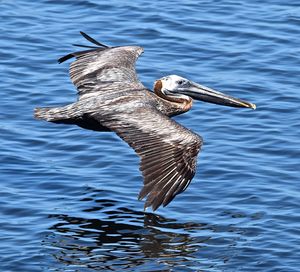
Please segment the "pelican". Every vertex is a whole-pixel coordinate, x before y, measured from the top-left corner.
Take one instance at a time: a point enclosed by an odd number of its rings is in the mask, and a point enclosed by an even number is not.
[[[194,99],[232,107],[256,108],[256,105],[214,90],[177,75],[169,75],[155,81],[153,92],[146,88],[138,79],[135,68],[136,59],[144,52],[143,47],[135,46],[120,46],[110,47],[101,43],[84,33],[80,32],[83,37],[93,44],[92,46],[74,44],[86,48],[82,51],[71,53],[59,59],[59,64],[75,56],[76,60],[70,64],[70,77],[78,92],[78,101],[65,106],[48,108],[35,108],[35,118],[55,123],[72,124],[94,131],[113,131],[130,146],[134,149],[140,158],[140,167],[144,180],[144,184],[137,199],[141,200],[146,197],[144,208],[151,207],[154,211],[162,205],[166,207],[175,197],[187,188],[195,174],[198,154],[203,143],[202,137],[174,121],[170,117],[184,113],[190,110]]]

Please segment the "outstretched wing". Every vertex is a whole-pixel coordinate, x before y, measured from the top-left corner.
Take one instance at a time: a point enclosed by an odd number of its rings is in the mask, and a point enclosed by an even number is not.
[[[102,113],[94,113],[93,117],[102,124],[114,131],[135,150],[141,159],[140,168],[144,177],[144,185],[139,195],[139,200],[147,196],[145,208],[151,206],[154,211],[161,205],[165,206],[178,194],[185,190],[194,176],[196,168],[197,155],[202,145],[202,138],[161,113],[153,107],[144,105],[130,108],[126,113],[116,110],[112,113],[105,115]]]
[[[177,195],[185,190],[191,181],[195,173],[197,156],[202,144],[202,138],[161,113],[157,110],[155,101],[137,77],[135,69],[135,62],[144,49],[134,46],[108,47],[96,41],[87,35],[82,33],[85,38],[97,46],[88,46],[86,50],[69,54],[59,59],[59,63],[76,56],[76,60],[70,65],[70,76],[79,93],[79,100],[77,104],[82,102],[81,111],[86,107],[84,113],[88,118],[92,118],[103,126],[115,132],[133,148],[141,158],[140,168],[144,177],[144,185],[140,193],[139,198],[147,197],[145,208],[150,207],[155,210],[161,205],[166,206]],[[95,95],[98,97],[88,103],[84,99]]]
[[[70,77],[72,81],[77,88],[80,98],[92,95],[99,92],[115,92],[127,90],[132,90],[145,88],[141,82],[138,79],[135,68],[136,59],[143,53],[143,47],[131,46],[109,47],[98,42],[83,32],[80,32],[85,38],[97,46],[83,46],[91,49],[82,51],[71,53],[59,59],[59,64],[73,57],[77,57],[75,61],[70,64]]]

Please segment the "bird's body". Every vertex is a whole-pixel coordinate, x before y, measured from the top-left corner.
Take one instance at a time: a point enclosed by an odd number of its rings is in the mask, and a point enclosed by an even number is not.
[[[145,207],[152,206],[153,210],[157,209],[160,205],[166,205],[178,194],[185,190],[195,174],[197,156],[202,144],[202,138],[198,135],[169,118],[187,111],[192,107],[192,97],[211,102],[230,106],[255,108],[255,105],[223,94],[175,75],[169,76],[156,81],[154,85],[154,93],[149,90],[138,80],[135,69],[135,62],[143,51],[142,47],[134,46],[108,47],[96,41],[84,33],[81,33],[85,38],[97,45],[87,50],[69,54],[58,60],[62,62],[76,56],[76,60],[70,66],[70,77],[78,91],[78,101],[67,106],[54,108],[38,108],[35,112],[36,118],[56,123],[74,124],[86,129],[98,131],[112,131],[116,133],[134,149],[141,159],[140,169],[144,177],[144,185],[138,198],[142,199],[147,196]]]

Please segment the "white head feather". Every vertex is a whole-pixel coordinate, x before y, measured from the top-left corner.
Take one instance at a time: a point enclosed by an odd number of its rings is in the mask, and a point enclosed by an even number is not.
[[[170,75],[165,77],[164,77],[160,79],[162,84],[162,91],[166,90],[171,91],[175,90],[183,84],[187,82],[188,80],[184,78],[177,75]]]

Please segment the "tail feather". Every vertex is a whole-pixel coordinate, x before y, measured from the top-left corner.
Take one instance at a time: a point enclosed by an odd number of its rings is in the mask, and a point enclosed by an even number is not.
[[[83,128],[96,131],[110,131],[110,129],[102,125],[96,120],[88,116],[77,103],[74,103],[63,107],[49,108],[35,108],[34,113],[34,117],[39,120],[43,120],[54,123],[63,124],[69,124],[76,125]]]
[[[75,119],[79,117],[77,112],[77,114],[76,115],[76,111],[73,110],[71,105],[69,105],[64,107],[48,108],[35,108],[34,112],[34,116],[36,119],[43,120],[50,122],[61,123],[72,123]]]
[[[43,120],[51,122],[54,122],[63,119],[65,119],[65,116],[63,115],[58,111],[54,108],[36,108],[34,111],[34,116],[36,119]]]

